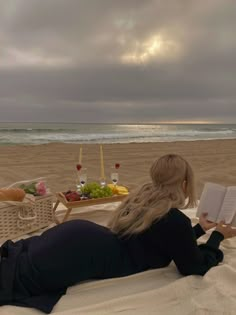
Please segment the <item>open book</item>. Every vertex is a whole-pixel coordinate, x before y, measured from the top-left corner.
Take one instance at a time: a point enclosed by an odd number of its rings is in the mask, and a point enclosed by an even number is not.
[[[230,224],[236,228],[236,186],[232,186],[226,187],[218,184],[210,183],[206,183],[203,190],[200,200],[196,216],[199,217],[201,213],[208,213],[207,219],[210,221],[215,222],[225,221],[226,224]]]

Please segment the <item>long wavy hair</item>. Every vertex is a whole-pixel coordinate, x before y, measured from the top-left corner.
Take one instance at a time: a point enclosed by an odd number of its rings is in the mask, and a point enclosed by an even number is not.
[[[121,236],[126,236],[141,233],[150,227],[153,222],[158,220],[168,213],[171,208],[176,208],[183,209],[196,206],[196,200],[194,177],[193,171],[190,165],[185,159],[178,155],[174,154],[169,154],[164,156],[163,156],[154,162],[150,169],[150,174],[152,181],[143,185],[142,187],[131,193],[127,197],[115,211],[108,225],[111,231]]]

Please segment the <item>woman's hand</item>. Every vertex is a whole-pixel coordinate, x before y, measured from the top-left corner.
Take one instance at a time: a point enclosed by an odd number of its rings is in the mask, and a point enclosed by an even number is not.
[[[221,222],[217,224],[217,226],[215,230],[221,233],[224,237],[224,239],[232,238],[232,237],[236,236],[236,229],[233,229],[231,225],[229,224],[225,224],[224,221],[221,221]]]
[[[208,213],[203,213],[200,215],[199,222],[199,223],[203,230],[206,231],[217,226],[217,224],[213,222],[207,220],[207,217]]]

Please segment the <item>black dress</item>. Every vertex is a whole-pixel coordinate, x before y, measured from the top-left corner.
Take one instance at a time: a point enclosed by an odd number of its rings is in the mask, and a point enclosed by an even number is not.
[[[203,275],[212,267],[217,265],[223,258],[223,254],[218,248],[223,236],[218,232],[213,232],[206,244],[198,246],[196,239],[204,233],[199,224],[192,228],[190,220],[178,209],[171,209],[167,215],[157,222],[153,223],[149,229],[138,235],[124,238],[120,238],[107,228],[85,220],[77,220],[69,221],[49,229],[41,235],[18,241],[14,243],[10,241],[5,242],[1,248],[0,277],[0,305],[13,305],[37,308],[46,313],[50,313],[54,306],[63,294],[65,294],[68,287],[86,280],[111,278],[125,276],[153,268],[166,267],[173,259],[180,272],[184,275],[198,274]]]

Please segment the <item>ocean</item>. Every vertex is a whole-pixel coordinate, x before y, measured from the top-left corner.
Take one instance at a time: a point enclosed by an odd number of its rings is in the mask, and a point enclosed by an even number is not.
[[[92,124],[70,123],[0,123],[0,145],[30,144],[34,145],[57,142],[70,143],[125,143],[162,142],[185,141],[223,139],[236,139],[236,124],[149,124]]]

